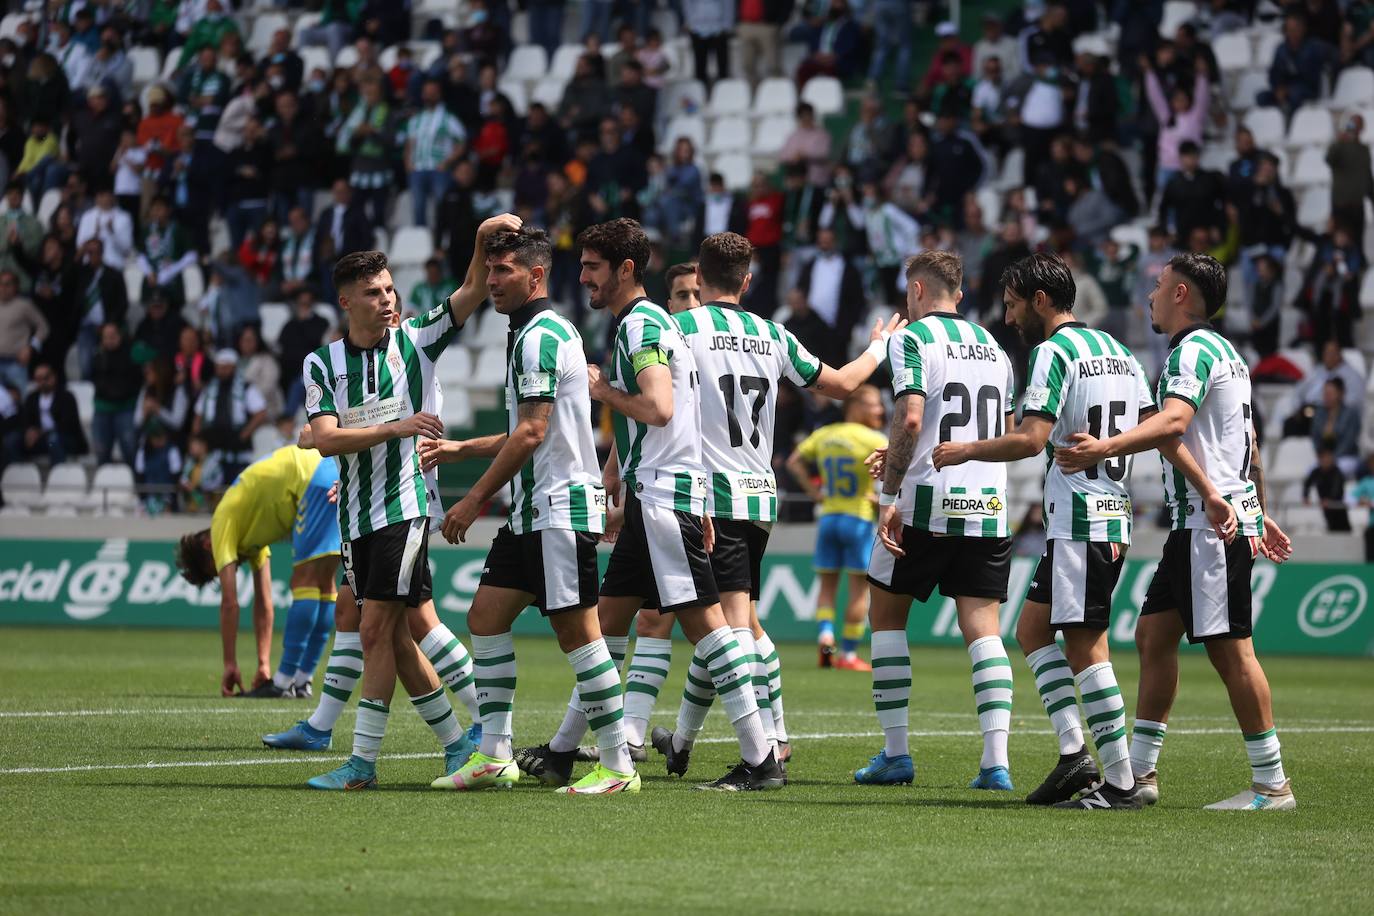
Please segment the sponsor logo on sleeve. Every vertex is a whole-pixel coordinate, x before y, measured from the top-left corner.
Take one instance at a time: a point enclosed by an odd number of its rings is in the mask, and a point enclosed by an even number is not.
[[[1195,378],[1186,376],[1174,376],[1169,378],[1166,387],[1166,393],[1183,396],[1191,400],[1196,400],[1201,392],[1202,385],[1201,381]]]
[[[547,396],[552,394],[554,390],[554,379],[552,373],[542,372],[532,372],[521,375],[518,380],[517,391],[519,397],[528,397]]]
[[[1028,410],[1040,410],[1045,408],[1048,403],[1050,392],[1047,387],[1030,387],[1025,390],[1023,397],[1023,409]]]
[[[305,403],[308,410],[314,410],[319,406],[322,400],[323,394],[322,388],[316,384],[312,384],[307,387],[306,392]]]
[[[914,369],[901,369],[893,373],[893,388],[897,391],[901,391],[917,387],[915,379],[916,374]]]

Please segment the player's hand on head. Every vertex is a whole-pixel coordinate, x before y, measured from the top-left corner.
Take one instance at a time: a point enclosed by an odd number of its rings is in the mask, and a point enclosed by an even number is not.
[[[504,213],[489,218],[479,225],[479,234],[485,237],[500,231],[518,231],[523,225],[522,219],[514,214]]]
[[[1088,433],[1074,433],[1070,438],[1071,446],[1055,450],[1055,462],[1067,473],[1072,473],[1092,467],[1100,463],[1105,456],[1103,443]]]
[[[887,448],[877,448],[866,458],[864,459],[864,463],[867,468],[871,478],[877,480],[881,479],[884,471]]]
[[[221,680],[221,696],[226,697],[233,696],[237,693],[242,693],[244,688],[240,671],[236,663],[229,663],[225,665]]]
[[[902,535],[902,522],[901,513],[896,505],[881,507],[878,528],[878,536],[884,547],[892,554],[897,557],[903,557],[906,551],[901,547]]]
[[[1275,563],[1282,563],[1291,558],[1293,554],[1292,544],[1291,540],[1275,521],[1266,514],[1263,525],[1264,529],[1260,545],[1260,551],[1263,556]]]

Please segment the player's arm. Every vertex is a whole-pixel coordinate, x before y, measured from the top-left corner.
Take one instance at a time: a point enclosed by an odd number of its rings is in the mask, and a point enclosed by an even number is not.
[[[922,426],[925,397],[922,393],[908,393],[898,398],[895,404],[889,432],[889,443],[884,461],[882,490],[879,501],[878,535],[885,548],[897,557],[905,554],[901,547],[902,531],[901,513],[896,503],[901,484],[912,459]]]
[[[947,442],[938,444],[933,452],[933,464],[936,469],[958,465],[968,461],[1012,462],[1039,454],[1043,451],[1053,427],[1053,421],[1041,414],[1025,414],[1015,430],[993,439],[964,442]]]
[[[346,428],[340,426],[336,415],[325,413],[316,415],[309,420],[316,448],[325,457],[363,452],[390,440],[417,437],[440,439],[445,431],[442,421],[434,414],[421,412],[399,420],[370,427]]]
[[[529,460],[546,435],[554,401],[550,399],[524,401],[518,405],[517,424],[486,471],[460,501],[447,511],[441,531],[450,543],[461,543],[483,505],[514,477]]]
[[[272,587],[270,563],[264,558],[260,565],[253,570],[253,621],[257,655],[257,669],[253,684],[255,688],[271,677],[270,661],[272,644],[274,609],[271,591]]]
[[[886,353],[887,341],[890,336],[905,327],[908,322],[895,313],[884,326],[882,319],[876,319],[870,335],[870,346],[855,359],[838,370],[822,363],[819,375],[809,387],[813,391],[836,400],[841,400],[847,397],[868,380],[882,363]]]
[[[462,285],[448,297],[447,302],[455,327],[461,327],[488,296],[488,270],[486,265],[485,244],[488,237],[497,231],[518,231],[522,225],[522,219],[512,214],[502,214],[487,219],[479,226],[472,256]]]
[[[1283,563],[1292,556],[1293,550],[1291,540],[1267,511],[1267,498],[1261,457],[1256,432],[1252,423],[1251,440],[1251,456],[1249,472],[1249,478],[1255,486],[1263,517],[1263,534],[1260,545],[1261,554],[1275,563]]]
[[[813,478],[813,467],[807,459],[803,457],[800,445],[792,451],[786,461],[786,467],[793,478],[812,501],[818,503],[822,501],[823,495],[819,487]]]
[[[1159,448],[1183,435],[1196,413],[1196,408],[1184,398],[1168,395],[1158,412],[1128,431],[1105,439],[1097,439],[1085,433],[1077,433],[1070,437],[1074,445],[1054,451],[1056,463],[1067,472],[1079,471],[1096,465],[1107,459]]]
[[[507,441],[507,434],[502,433],[468,440],[441,440],[422,438],[417,445],[423,471],[427,471],[439,464],[457,462],[470,459],[495,457]]]
[[[588,380],[591,397],[625,416],[650,426],[664,427],[672,420],[674,410],[671,372],[667,363],[668,356],[658,346],[651,346],[632,355],[631,364],[636,373],[636,380],[640,391],[634,394],[612,387],[599,366],[588,365]]]
[[[221,696],[232,696],[236,690],[242,693],[243,687],[241,675],[237,664],[236,643],[239,620],[239,609],[237,595],[237,564],[229,563],[219,570],[218,577],[221,592],[220,605],[220,629],[222,649],[223,673],[221,683]]]
[[[1237,533],[1237,520],[1233,508],[1216,487],[1188,449],[1179,439],[1172,439],[1159,445],[1159,454],[1181,473],[1202,499],[1204,510],[1217,535],[1229,544]]]

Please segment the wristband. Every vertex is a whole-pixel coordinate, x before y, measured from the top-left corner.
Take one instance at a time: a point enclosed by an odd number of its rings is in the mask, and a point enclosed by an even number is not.
[[[879,496],[878,503],[880,507],[892,506],[896,504],[898,496],[897,494],[880,493]]]
[[[883,338],[871,342],[864,352],[868,355],[874,358],[875,362],[881,365],[886,354],[887,342],[887,336],[885,331]]]

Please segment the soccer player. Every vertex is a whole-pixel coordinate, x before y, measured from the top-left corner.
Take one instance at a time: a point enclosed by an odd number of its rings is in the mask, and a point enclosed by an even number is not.
[[[734,791],[782,788],[784,775],[764,731],[754,693],[749,650],[742,646],[725,619],[708,555],[714,535],[706,510],[708,479],[701,460],[702,434],[698,368],[690,348],[666,310],[643,295],[643,273],[651,255],[648,239],[637,222],[622,218],[591,226],[580,235],[582,281],[594,309],[609,308],[619,320],[608,369],[588,368],[591,396],[614,411],[615,447],[602,472],[606,491],[614,500],[624,482],[623,509],[621,525],[600,592],[599,619],[615,662],[623,660],[631,622],[643,606],[675,614],[685,635],[709,662],[709,678],[722,699],[739,741],[742,761],[708,788]],[[588,724],[577,694],[576,690],[562,725],[549,744],[523,752],[524,767],[548,784],[562,784],[570,778],[576,747]]]
[[[908,744],[911,668],[906,629],[911,600],[925,601],[936,588],[955,601],[959,624],[971,659],[975,704],[984,742],[979,772],[970,788],[1011,791],[1007,746],[1012,696],[1012,670],[1000,637],[999,605],[1007,596],[1011,552],[1006,503],[1006,467],[999,463],[974,462],[938,471],[931,465],[931,453],[937,443],[991,438],[1001,435],[1014,409],[1012,363],[985,329],[958,315],[963,268],[957,254],[928,250],[909,260],[906,270],[909,326],[887,342],[895,400],[884,466],[877,535],[884,550],[874,550],[869,569],[873,695],[886,746],[854,775],[860,784],[910,783],[915,775]]]
[[[1289,810],[1297,804],[1283,765],[1273,718],[1269,685],[1252,646],[1251,570],[1256,552],[1280,563],[1291,555],[1290,541],[1268,515],[1252,417],[1250,380],[1246,363],[1226,339],[1211,329],[1209,321],[1226,302],[1226,268],[1207,255],[1188,253],[1170,259],[1149,298],[1154,330],[1170,336],[1171,349],[1156,389],[1158,413],[1126,433],[1076,434],[1072,448],[1056,449],[1055,460],[1066,471],[1077,471],[1150,448],[1162,448],[1178,438],[1206,476],[1199,482],[1178,466],[1165,468],[1165,489],[1173,525],[1144,601],[1136,630],[1141,676],[1130,756],[1135,779],[1149,804],[1158,799],[1157,761],[1178,684],[1178,642],[1185,633],[1191,643],[1202,643],[1228,691],[1252,769],[1252,785],[1231,798],[1206,806],[1214,810]],[[1239,535],[1230,540],[1214,527],[1216,516],[1227,512],[1228,503]]]
[[[290,445],[281,448],[248,466],[234,481],[214,511],[210,528],[182,536],[176,551],[176,564],[184,580],[199,588],[218,578],[221,592],[220,625],[223,655],[222,694],[262,698],[307,695],[316,665],[333,626],[335,595],[334,577],[341,549],[338,526],[326,493],[338,475],[336,462],[314,450]],[[289,539],[293,549],[292,600],[284,635],[281,661],[275,674],[269,672],[274,615],[269,544]],[[243,561],[252,567],[253,617],[258,663],[253,689],[245,694],[236,654],[239,608],[236,572]]]
[[[868,455],[887,446],[887,437],[881,433],[885,416],[878,388],[864,384],[844,402],[844,421],[820,427],[801,442],[787,459],[787,469],[820,508],[813,565],[820,582],[816,613],[820,667],[869,672],[872,668],[857,655],[857,646],[864,636],[868,607],[868,590],[866,575],[873,545],[876,496],[872,481],[863,464]],[[835,613],[841,570],[848,578],[849,598],[845,611],[839,658],[835,658]],[[819,472],[819,487],[812,479],[813,472]]]
[[[375,764],[385,730],[397,674],[398,656],[412,643],[404,608],[417,606],[433,595],[427,558],[429,489],[420,467],[417,438],[441,438],[445,429],[437,416],[423,409],[431,397],[435,362],[486,295],[487,270],[479,249],[493,231],[519,228],[519,218],[506,214],[487,220],[478,229],[477,247],[463,285],[446,303],[392,331],[389,325],[399,303],[384,253],[373,251],[350,254],[336,261],[333,278],[341,308],[348,314],[349,334],[307,356],[303,370],[307,416],[320,452],[340,456],[339,516],[345,574],[354,594],[363,600],[360,628],[364,666],[352,756],[340,768],[309,781],[314,788],[358,789],[376,786]],[[446,752],[446,769],[461,755]]]
[[[1126,486],[1131,459],[1120,458],[1070,474],[1050,462],[1043,490],[1048,539],[1017,622],[1017,637],[1058,737],[1060,759],[1044,782],[1026,798],[1030,805],[1064,804],[1082,790],[1083,802],[1104,808],[1136,809],[1143,806],[1130,768],[1124,703],[1109,657],[1107,634],[1112,598],[1132,535],[1132,507]],[[1108,334],[1088,328],[1072,314],[1077,289],[1066,265],[1053,254],[1033,254],[1008,267],[1001,278],[1007,320],[1032,349],[1019,427],[995,439],[937,444],[932,459],[937,470],[973,461],[1014,461],[1068,446],[1074,433],[1124,433],[1156,410],[1142,368],[1130,350]],[[1101,776],[1086,746],[1074,688],[1082,693],[1084,710],[1102,765]],[[1056,631],[1063,632],[1068,657],[1055,641]]]
[[[468,790],[512,787],[520,777],[511,745],[516,666],[511,625],[524,608],[534,603],[550,623],[575,675],[580,708],[598,738],[599,764],[575,785],[558,787],[568,795],[597,795],[638,792],[641,785],[625,744],[620,678],[597,622],[597,543],[605,525],[605,498],[595,452],[586,358],[577,328],[554,310],[546,294],[553,249],[544,231],[527,228],[486,237],[485,252],[491,298],[497,312],[510,318],[507,379],[508,433],[462,442],[424,442],[421,447],[422,466],[482,456],[493,461],[464,498],[447,512],[442,531],[451,544],[461,542],[482,508],[501,488],[510,485],[510,515],[489,550],[479,588],[469,610],[482,730],[481,748],[461,769],[432,783],[437,788]]]

